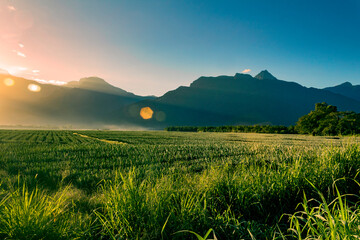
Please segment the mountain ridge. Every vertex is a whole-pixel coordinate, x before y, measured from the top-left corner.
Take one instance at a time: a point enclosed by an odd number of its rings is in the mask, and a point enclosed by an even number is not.
[[[116,87],[110,84],[103,79],[98,77],[92,76],[93,77],[88,77],[82,78],[78,81],[73,81],[69,82],[64,86],[72,88],[77,88],[94,91],[123,96],[133,97],[137,97],[134,93],[128,92],[118,87]]]
[[[248,74],[235,74],[235,76],[201,77],[191,83],[189,87],[182,86],[165,94],[157,99],[141,102],[139,108],[149,105],[155,111],[168,112],[168,120],[166,124],[171,125],[192,125],[194,126],[204,124],[210,125],[263,124],[287,125],[294,124],[300,116],[306,114],[314,108],[315,103],[320,102],[327,102],[333,105],[337,105],[339,109],[348,110],[360,111],[360,102],[345,96],[315,88],[307,88],[297,83],[279,80],[267,71],[263,71],[261,75],[257,78],[253,77]],[[185,109],[191,109],[194,111],[202,111],[212,115],[212,118],[206,115],[200,116],[195,120],[191,115],[186,113]],[[150,122],[164,126],[166,125],[158,123],[154,120],[149,120],[147,124],[151,125]]]
[[[340,94],[344,96],[349,97],[358,101],[360,101],[360,85],[353,85],[352,83],[348,82],[344,82],[344,83],[331,87],[324,88],[324,90],[326,90],[335,93]]]
[[[326,89],[308,88],[296,83],[278,79],[265,69],[254,77],[248,74],[237,73],[233,76],[200,77],[192,82],[188,87],[182,86],[167,92],[163,96],[157,97],[138,96],[111,85],[101,78],[95,77],[83,78],[66,86],[59,86],[39,83],[34,81],[5,74],[0,75],[0,105],[3,112],[0,116],[0,124],[7,122],[21,123],[20,119],[27,123],[34,123],[73,124],[77,126],[88,126],[92,128],[96,126],[111,125],[134,126],[158,129],[173,125],[201,126],[216,125],[236,125],[243,124],[250,125],[257,124],[290,125],[295,123],[301,115],[306,114],[314,108],[315,103],[324,102],[338,106],[340,110],[348,110],[360,112],[360,101],[350,96]],[[141,108],[151,108],[153,115],[148,119],[143,119],[140,115]],[[28,89],[30,84],[39,86],[41,90],[37,92],[33,92]],[[15,84],[7,86],[4,81],[8,78],[12,78]],[[345,82],[341,87],[352,88],[356,86]]]

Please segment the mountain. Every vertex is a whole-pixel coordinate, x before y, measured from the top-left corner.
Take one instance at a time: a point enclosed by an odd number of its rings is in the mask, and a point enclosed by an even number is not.
[[[205,77],[201,77],[195,81],[188,87],[180,87],[175,90],[168,92],[161,97],[151,100],[143,101],[133,104],[132,108],[140,109],[144,107],[150,107],[154,112],[154,118],[147,120],[143,120],[137,116],[133,121],[150,126],[187,125],[226,125],[249,124],[263,124],[286,125],[294,124],[300,116],[304,115],[311,111],[314,107],[315,103],[322,102],[338,106],[339,110],[349,110],[360,111],[360,102],[348,97],[344,96],[324,90],[304,87],[296,83],[279,80],[265,70],[253,77],[251,75],[238,73],[234,76]],[[166,115],[166,119],[162,121],[158,121],[156,117],[157,112]]]
[[[184,126],[237,125],[243,124],[248,125],[259,124],[292,125],[302,116],[314,109],[315,103],[324,102],[337,106],[340,111],[350,110],[360,112],[360,103],[358,92],[359,87],[347,83],[331,88],[324,89],[308,88],[296,83],[277,79],[269,71],[265,70],[253,77],[248,74],[237,73],[233,76],[201,77],[194,81],[187,87],[181,86],[159,97],[142,97],[113,86],[109,84],[104,80],[96,77],[84,78],[77,82],[72,82],[64,86],[58,86],[47,84],[43,84],[30,80],[12,76],[5,72],[0,75],[0,125],[8,124],[37,125],[69,125],[80,128],[97,128],[107,126],[120,126],[124,128],[131,126],[143,127],[153,129],[161,129],[167,126],[180,125]]]
[[[323,89],[334,93],[340,94],[347,97],[360,101],[360,85],[353,85],[349,82],[345,82],[341,84],[333,87],[328,87]]]
[[[41,84],[35,81],[12,76],[8,74],[0,74],[0,124],[43,125],[70,125],[82,127],[91,127],[112,124],[130,124],[126,120],[124,111],[128,105],[142,100],[149,99],[149,97],[141,97],[112,86],[103,80],[93,79],[82,79],[80,86],[86,87],[71,87],[59,86],[48,84]],[[113,116],[123,116],[116,118]],[[114,92],[110,93],[111,89]]]
[[[89,77],[85,78],[81,78],[79,81],[72,81],[68,83],[65,85],[66,87],[82,89],[94,91],[104,93],[122,96],[130,97],[135,98],[139,97],[134,94],[117,87],[115,87],[106,82],[104,79],[96,77]]]
[[[255,78],[261,80],[266,80],[264,79],[273,80],[277,80],[277,78],[276,78],[269,72],[267,71],[269,70],[264,70],[262,71],[253,78]]]

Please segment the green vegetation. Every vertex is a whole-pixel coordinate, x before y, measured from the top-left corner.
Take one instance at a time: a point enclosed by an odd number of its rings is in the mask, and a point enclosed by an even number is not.
[[[216,126],[218,127],[212,126],[195,127],[191,126],[174,126],[166,127],[165,130],[167,131],[190,132],[228,132],[249,133],[265,133],[288,134],[293,134],[297,133],[295,130],[294,126],[288,126],[290,127],[283,126],[261,125],[255,125],[251,126],[245,125],[241,125],[237,126]]]
[[[296,126],[283,126],[261,125],[245,126],[247,125],[233,126],[220,126],[216,127],[212,126],[203,127],[181,126],[174,126],[165,128],[166,131],[193,132],[233,132],[256,133],[265,133],[288,134],[308,134],[320,136],[352,135],[356,134],[360,134],[360,114],[351,111],[343,112],[339,112],[336,106],[329,105],[326,103],[317,103],[315,106],[315,110],[306,115],[302,116],[297,122]]]
[[[297,123],[296,128],[297,132],[304,134],[321,135],[341,135],[360,134],[360,114],[353,112],[339,112],[336,106],[329,105],[325,103],[317,103],[315,106],[315,110],[304,116],[300,118]]]
[[[318,191],[321,200],[320,201],[312,199],[308,201],[304,195],[304,201],[301,205],[302,211],[298,211],[294,215],[290,216],[290,223],[291,227],[290,229],[295,234],[296,238],[301,239],[303,235],[310,239],[358,239],[360,236],[360,231],[359,227],[360,223],[360,215],[358,207],[349,207],[345,195],[341,196],[335,184],[335,189],[337,196],[333,202],[328,203],[323,195]],[[312,202],[315,201],[315,206],[311,207]]]
[[[325,239],[352,239],[360,234],[357,226],[360,218],[357,204],[359,189],[360,151],[359,142],[356,137],[331,138],[318,136],[228,133],[130,132],[100,131],[22,131],[1,130],[0,135],[0,239],[201,239],[211,238],[224,239],[303,239],[311,237]]]

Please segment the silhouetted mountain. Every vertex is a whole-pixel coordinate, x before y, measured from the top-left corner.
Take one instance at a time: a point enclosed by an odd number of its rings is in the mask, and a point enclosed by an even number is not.
[[[72,88],[47,84],[41,84],[35,81],[4,74],[0,76],[0,124],[33,124],[40,125],[44,124],[51,125],[69,125],[89,127],[104,124],[127,124],[124,111],[125,107],[131,104],[148,98],[135,95],[114,87],[108,84],[103,80],[88,81],[87,79],[82,80],[81,86],[89,87],[89,89],[77,88]],[[117,94],[110,94],[103,91],[105,89],[119,89]],[[100,91],[96,91],[95,87],[99,87]],[[122,118],[116,118],[113,116],[122,116]],[[94,89],[89,90],[92,86]]]
[[[166,114],[166,120],[162,122],[157,121],[156,118],[149,120],[135,120],[149,126],[156,125],[160,126],[177,125],[227,125],[250,124],[261,124],[288,125],[293,124],[297,121],[299,117],[306,114],[314,108],[315,103],[322,102],[326,102],[332,105],[336,105],[341,110],[349,110],[360,111],[360,102],[350,98],[324,90],[304,87],[296,83],[278,80],[266,70],[260,73],[255,77],[245,74],[238,73],[234,76],[205,77],[201,77],[195,81],[188,87],[180,87],[154,100],[144,101],[134,104],[133,108],[137,107],[139,109],[146,106],[152,108],[155,113],[160,112]]]
[[[353,85],[349,82],[345,82],[341,84],[333,87],[328,87],[323,89],[335,93],[340,94],[347,97],[352,98],[358,101],[360,101],[360,85]]]
[[[264,80],[266,79],[273,80],[277,80],[277,78],[276,78],[270,73],[266,70],[264,70],[262,71],[253,78],[256,78],[260,80]]]
[[[68,82],[65,86],[67,87],[76,88],[94,91],[104,93],[122,96],[134,98],[141,100],[144,98],[149,99],[155,98],[152,96],[142,97],[126,91],[120,88],[114,86],[106,82],[104,79],[96,77],[88,77],[86,78],[82,78],[78,81],[74,81]]]
[[[78,82],[73,82],[66,86],[58,86],[40,83],[6,74],[0,75],[0,124],[69,125],[93,128],[106,125],[123,126],[137,126],[157,129],[172,125],[193,126],[256,124],[291,125],[314,108],[315,103],[324,102],[337,106],[340,111],[352,110],[360,113],[360,102],[352,98],[357,97],[356,93],[347,97],[329,90],[335,89],[359,89],[347,83],[330,89],[307,88],[296,83],[279,80],[265,70],[254,77],[248,74],[237,73],[233,76],[201,77],[186,87],[182,86],[157,98],[145,97],[138,96],[106,83],[103,79],[93,77],[82,79]],[[140,116],[141,108],[145,114],[144,119]]]

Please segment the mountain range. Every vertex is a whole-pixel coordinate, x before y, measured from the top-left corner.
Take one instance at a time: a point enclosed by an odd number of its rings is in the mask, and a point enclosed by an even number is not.
[[[311,111],[314,107],[315,103],[322,102],[337,106],[341,111],[353,111],[360,112],[360,87],[347,82],[337,86],[321,89],[304,87],[297,83],[279,80],[265,69],[254,77],[248,74],[237,73],[233,76],[201,77],[194,81],[188,87],[182,86],[159,97],[149,96],[139,96],[111,85],[101,78],[95,77],[83,78],[78,81],[74,81],[62,86],[43,84],[27,79],[12,76],[4,71],[0,71],[0,125],[23,125],[70,126],[76,128],[124,128],[137,127],[153,129],[160,129],[170,125],[193,126],[257,124],[288,125],[295,124],[299,117]]]

